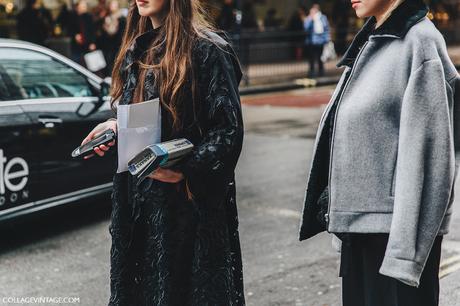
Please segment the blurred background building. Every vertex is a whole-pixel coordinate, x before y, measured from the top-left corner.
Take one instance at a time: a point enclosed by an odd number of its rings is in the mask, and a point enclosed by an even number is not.
[[[338,55],[343,53],[351,39],[363,22],[355,17],[349,0],[321,1],[299,0],[205,0],[210,16],[217,27],[227,32],[238,52],[246,72],[244,85],[268,84],[307,75],[309,64],[308,58],[311,51],[306,44],[308,36],[304,23],[314,2],[320,4],[323,13],[329,21],[331,39]],[[123,19],[127,12],[128,0],[46,0],[0,0],[0,37],[18,38],[44,45],[80,62],[83,54],[98,48],[103,51],[109,67],[98,73],[108,75],[124,25]],[[460,0],[430,0],[431,11],[429,16],[444,35],[449,45],[460,45],[460,16]],[[326,64],[326,76],[328,72]]]

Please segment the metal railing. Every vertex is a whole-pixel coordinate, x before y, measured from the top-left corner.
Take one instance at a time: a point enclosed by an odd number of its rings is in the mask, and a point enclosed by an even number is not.
[[[238,54],[244,73],[242,85],[247,86],[278,83],[286,81],[291,81],[297,78],[306,78],[309,68],[307,55],[308,49],[305,45],[305,33],[279,30],[262,32],[254,31],[245,31],[238,35],[229,35],[235,49]],[[448,45],[460,45],[460,21],[456,22],[452,22],[447,26],[438,27],[443,35]],[[358,30],[357,28],[351,28],[342,33],[332,28],[331,36],[337,48],[340,45],[342,50],[336,50],[340,54],[349,44]],[[335,62],[326,63],[326,74],[338,73],[335,67]],[[337,37],[343,37],[343,41],[337,41]]]
[[[305,44],[306,34],[302,32],[278,31],[268,31],[262,32],[250,31],[246,31],[238,35],[231,35],[231,41],[239,57],[244,73],[243,86],[267,84],[275,82],[281,82],[295,78],[299,78],[306,77],[308,72],[308,60],[307,56],[308,48]]]

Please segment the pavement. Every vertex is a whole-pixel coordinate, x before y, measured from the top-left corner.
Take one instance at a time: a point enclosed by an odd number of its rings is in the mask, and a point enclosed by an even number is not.
[[[298,242],[298,232],[307,174],[310,163],[313,143],[320,117],[333,87],[297,90],[272,95],[264,94],[243,97],[243,110],[246,132],[243,150],[237,169],[237,200],[239,209],[240,229],[244,266],[245,289],[248,306],[340,306],[341,292],[338,275],[339,257],[332,247],[330,234],[323,233],[303,242]],[[24,297],[40,296],[79,297],[80,303],[63,305],[106,306],[109,295],[109,264],[110,236],[108,231],[110,208],[108,198],[101,198],[91,202],[58,209],[0,227],[0,306],[9,305],[1,302],[1,297],[8,296]],[[460,261],[460,207],[456,208],[450,232],[443,246],[441,293],[441,306],[456,306],[460,304],[460,274],[458,270]],[[459,206],[460,196],[454,204]]]

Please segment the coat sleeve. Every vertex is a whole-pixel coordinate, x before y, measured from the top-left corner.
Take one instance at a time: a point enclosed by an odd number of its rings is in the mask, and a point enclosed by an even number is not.
[[[398,154],[396,165],[394,203],[392,222],[385,254],[380,270],[381,274],[397,279],[411,286],[418,287],[423,270],[450,203],[456,173],[453,127],[453,120],[451,113],[453,92],[445,77],[441,61],[437,59],[426,61],[416,70],[412,72],[402,101],[400,123]]]
[[[312,43],[312,37],[311,39],[312,33],[312,29],[313,23],[311,17],[308,17],[304,20],[303,25],[304,31],[306,35],[305,34],[305,38],[304,43],[307,44],[307,45]]]
[[[213,190],[219,193],[218,189],[233,179],[235,167],[242,148],[243,136],[243,124],[238,85],[241,78],[241,71],[235,55],[229,46],[230,51],[225,50],[218,46],[213,45],[201,66],[199,74],[205,73],[204,84],[199,86],[204,91],[199,94],[204,98],[203,105],[204,121],[201,142],[196,144],[191,156],[181,164],[179,168],[183,173],[193,195],[204,192],[213,192],[212,186],[218,186]]]
[[[306,34],[311,34],[313,25],[313,19],[310,17],[306,17],[303,23],[303,25],[304,31],[308,33]]]

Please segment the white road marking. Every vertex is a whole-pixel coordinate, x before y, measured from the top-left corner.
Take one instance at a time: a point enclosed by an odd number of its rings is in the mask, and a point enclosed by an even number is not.
[[[443,241],[442,246],[444,251],[445,250],[451,252],[455,254],[441,261],[440,266],[439,277],[440,279],[445,277],[459,270],[460,270],[460,242],[456,241],[452,241],[446,240],[448,241]]]
[[[296,219],[300,219],[301,217],[301,213],[297,211],[289,209],[269,208],[265,209],[263,209],[263,211],[271,215],[276,216],[291,218]]]
[[[447,276],[452,273],[457,271],[460,270],[460,261],[448,267],[443,269],[440,269],[439,276],[440,280],[441,279]]]

